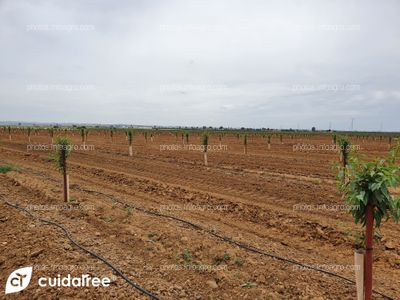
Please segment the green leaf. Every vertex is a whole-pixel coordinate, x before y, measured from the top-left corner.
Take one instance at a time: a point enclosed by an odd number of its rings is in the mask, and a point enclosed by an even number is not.
[[[382,183],[383,182],[375,182],[377,183],[373,183],[370,185],[370,189],[373,191],[376,191],[377,190],[381,187]]]

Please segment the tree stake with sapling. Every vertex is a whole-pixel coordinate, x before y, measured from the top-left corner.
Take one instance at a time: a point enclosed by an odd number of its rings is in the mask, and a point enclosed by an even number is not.
[[[185,134],[186,144],[189,144],[189,134],[187,131]]]
[[[112,126],[110,129],[110,137],[112,144],[114,140],[114,132],[115,130]]]
[[[127,133],[128,140],[129,146],[129,156],[133,156],[133,149],[132,145],[133,139],[133,134],[132,130],[128,130]]]
[[[56,139],[56,148],[55,152],[51,157],[51,159],[55,162],[58,169],[63,175],[64,200],[64,202],[68,202],[69,200],[69,177],[67,173],[67,159],[70,154],[71,150],[71,145],[69,139],[65,137],[60,137]]]
[[[343,166],[345,169],[348,161],[349,152],[350,148],[350,142],[347,137],[340,137],[339,140],[340,161],[340,163],[341,161]]]
[[[85,136],[86,136],[85,132],[85,128],[81,127],[83,128],[80,128],[81,141],[82,141],[83,145],[85,145]]]
[[[55,143],[54,142],[54,127],[50,127],[48,130],[50,138],[51,138],[51,144]]]
[[[87,141],[88,139],[89,130],[87,128],[85,131],[85,141],[84,146]]]
[[[382,219],[388,219],[392,217],[396,223],[400,220],[400,198],[391,194],[390,190],[394,189],[400,185],[400,167],[396,161],[399,153],[399,144],[390,151],[388,157],[370,162],[362,161],[355,155],[350,155],[347,168],[347,179],[345,180],[346,173],[343,166],[337,166],[337,179],[339,188],[342,193],[356,224],[360,223],[365,230],[365,257],[364,268],[365,300],[372,300],[372,262],[374,228],[379,229],[381,224]]]
[[[244,154],[247,154],[247,147],[248,143],[247,134],[246,135],[245,133],[243,142],[244,146]]]
[[[27,129],[28,141],[31,142],[31,131],[32,131],[31,127],[28,127]]]
[[[208,151],[208,135],[206,132],[203,136],[203,140],[202,143],[204,150],[203,148],[204,156],[204,165],[207,166],[208,166],[207,149]]]

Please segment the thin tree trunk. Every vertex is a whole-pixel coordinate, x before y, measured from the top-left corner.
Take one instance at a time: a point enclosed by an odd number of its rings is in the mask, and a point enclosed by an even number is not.
[[[130,145],[129,148],[129,156],[133,156],[133,152],[132,145]]]
[[[63,170],[63,178],[64,196],[64,202],[66,202],[66,204],[69,200],[68,182],[67,173],[66,158],[65,154],[65,151],[66,150],[62,151],[62,158],[64,167]]]
[[[68,203],[70,199],[70,191],[69,187],[70,185],[69,178],[69,174],[67,174],[66,177],[67,181],[66,179],[66,184],[67,198]]]
[[[208,166],[208,163],[207,152],[204,152],[204,165],[207,166]]]

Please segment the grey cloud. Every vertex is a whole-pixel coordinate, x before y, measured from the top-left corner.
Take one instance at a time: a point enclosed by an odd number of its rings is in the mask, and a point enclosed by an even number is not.
[[[355,118],[355,129],[378,130],[382,121],[385,130],[400,130],[395,111],[399,111],[400,21],[399,15],[400,3],[395,1],[256,1],[117,1],[7,1],[0,2],[0,37],[1,45],[0,68],[0,120],[7,120],[151,124],[168,125],[198,125],[264,127],[306,127],[327,128],[330,121],[336,129],[347,129],[351,118]],[[27,91],[29,85],[94,85],[92,90],[67,91],[63,89],[44,91]],[[347,85],[360,85],[358,90],[334,91],[320,86]],[[294,90],[293,86],[315,87],[302,90]],[[32,25],[50,26],[37,30]],[[79,29],[77,25],[90,25]]]

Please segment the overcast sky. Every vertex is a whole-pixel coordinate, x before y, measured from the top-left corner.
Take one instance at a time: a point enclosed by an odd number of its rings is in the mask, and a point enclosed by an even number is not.
[[[158,0],[127,1],[91,0],[38,0],[32,1],[0,0],[0,121],[119,123],[154,125],[168,125],[291,128],[318,128],[349,129],[353,117],[355,130],[400,130],[400,1],[393,0],[377,1],[294,0],[290,1],[246,0],[182,0],[178,1]]]

